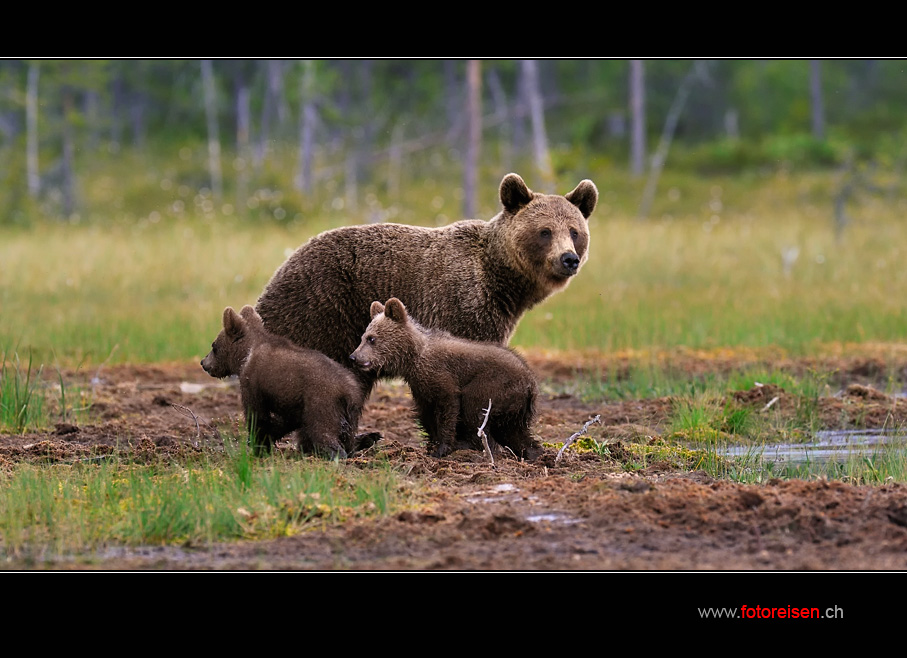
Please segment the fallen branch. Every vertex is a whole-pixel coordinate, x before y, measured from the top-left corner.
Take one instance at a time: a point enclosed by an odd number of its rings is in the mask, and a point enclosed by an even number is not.
[[[197,431],[197,437],[200,441],[202,437],[200,427],[200,423],[198,417],[188,408],[178,404],[170,402],[169,404],[183,415],[188,415],[194,420]],[[199,448],[198,443],[194,443],[194,447]],[[206,426],[210,427],[209,423],[205,423]]]
[[[561,458],[566,448],[587,432],[589,426],[597,422],[600,423],[600,415],[597,415],[585,423],[582,428],[567,439],[557,455],[555,460],[556,464]]]
[[[770,400],[763,408],[761,411],[764,412],[771,408],[779,399],[779,396],[776,396]]]
[[[484,430],[489,418],[493,400],[489,399],[489,404],[485,412],[484,420],[478,430],[478,435],[482,440],[485,452],[488,456],[491,462],[493,468],[495,466],[493,455],[489,445],[487,436]]]

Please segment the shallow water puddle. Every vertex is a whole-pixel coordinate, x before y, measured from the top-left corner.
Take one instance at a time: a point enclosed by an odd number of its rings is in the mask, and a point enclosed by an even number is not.
[[[741,457],[760,458],[766,461],[797,463],[840,461],[874,455],[881,450],[891,450],[900,451],[907,450],[907,435],[904,431],[884,430],[831,430],[817,432],[815,441],[811,443],[795,443],[768,445],[763,447],[741,446],[729,446],[724,454],[729,457]]]
[[[495,503],[506,502],[515,503],[522,502],[533,506],[541,504],[537,496],[524,497],[516,486],[511,483],[496,484],[492,489],[475,492],[465,499],[471,503]],[[539,523],[544,522],[569,524],[578,523],[579,519],[570,518],[561,513],[543,510],[525,517],[530,523]]]

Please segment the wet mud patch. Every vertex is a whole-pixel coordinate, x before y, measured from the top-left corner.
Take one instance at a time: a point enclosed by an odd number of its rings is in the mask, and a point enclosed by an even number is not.
[[[546,444],[545,454],[533,463],[499,456],[492,465],[480,450],[458,450],[441,460],[430,457],[415,422],[407,389],[401,382],[381,382],[368,402],[360,432],[381,432],[381,440],[348,460],[350,467],[368,469],[378,460],[386,462],[415,494],[411,505],[380,519],[358,519],[276,540],[235,542],[195,547],[117,548],[95,555],[25,566],[7,562],[5,568],[177,570],[707,570],[907,569],[907,487],[896,483],[872,486],[821,480],[775,480],[755,486],[714,479],[681,459],[664,458],[637,465],[637,446],[663,443],[674,402],[669,398],[590,401],[562,391],[541,396],[536,432]],[[83,418],[62,420],[40,432],[0,435],[0,469],[22,462],[61,463],[126,457],[144,462],[179,459],[223,445],[223,433],[241,429],[238,387],[211,379],[195,363],[106,367],[97,377],[65,372],[66,380],[89,392],[91,407]],[[904,367],[868,357],[833,360],[825,364],[841,380],[811,402],[818,427],[840,430],[850,427],[903,427],[907,417],[905,398],[884,393],[884,378]],[[802,414],[804,400],[780,387],[766,385],[730,394],[725,402],[761,410],[771,403],[771,414]],[[533,355],[529,362],[540,377],[555,385],[580,371],[620,372],[617,368],[569,356]],[[696,354],[675,358],[675,366],[696,373],[736,367],[732,355],[706,358]],[[558,461],[558,445],[597,414],[601,422],[590,426],[588,437],[608,450],[566,450]],[[786,362],[782,366],[806,373],[816,362]]]

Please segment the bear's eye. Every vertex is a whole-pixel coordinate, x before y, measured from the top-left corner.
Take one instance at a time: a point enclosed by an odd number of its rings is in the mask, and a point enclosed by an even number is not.
[[[578,232],[575,228],[570,230],[571,239],[575,242],[578,237]]]
[[[373,336],[368,336],[366,339],[367,343],[370,344],[374,344],[375,342],[375,337]]]
[[[212,347],[211,351],[216,354],[217,351],[216,344],[213,344],[213,342],[211,347]]]
[[[548,229],[544,229],[540,231],[540,236],[544,239],[550,238],[551,236],[551,231]]]

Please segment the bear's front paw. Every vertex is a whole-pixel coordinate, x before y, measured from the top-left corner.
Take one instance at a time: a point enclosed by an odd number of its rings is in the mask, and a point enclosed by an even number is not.
[[[447,456],[453,452],[453,447],[449,444],[445,442],[442,442],[435,447],[430,453],[431,456],[439,459]]]

